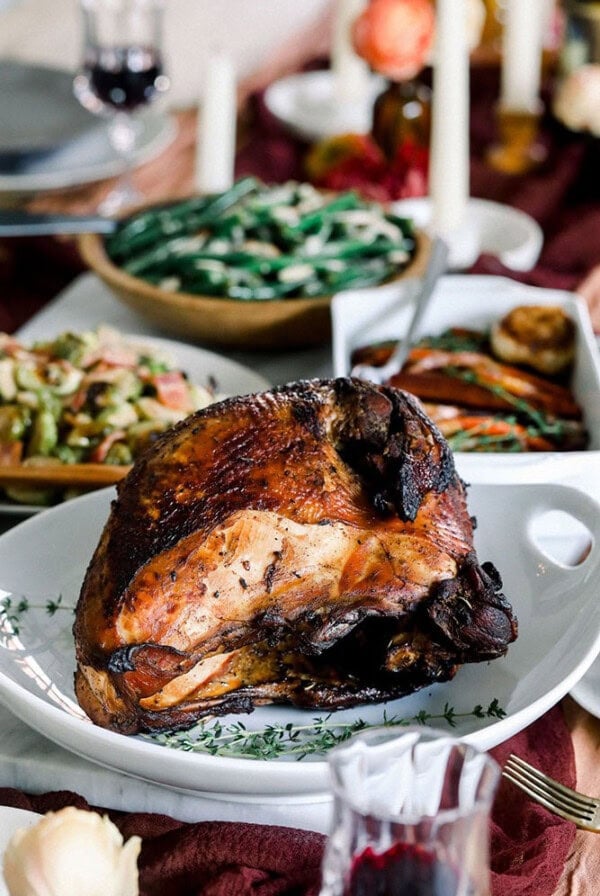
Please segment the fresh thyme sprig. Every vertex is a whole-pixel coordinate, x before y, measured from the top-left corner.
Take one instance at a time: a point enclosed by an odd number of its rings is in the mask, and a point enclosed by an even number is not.
[[[480,425],[458,430],[447,436],[447,440],[453,451],[465,451],[473,450],[484,451],[488,450],[517,451],[523,451],[522,442],[514,430],[495,434],[489,433],[489,426],[494,424],[497,419],[511,427],[517,427],[517,421],[514,416],[498,417],[494,416],[490,418],[482,418]]]
[[[65,606],[62,602],[63,597],[61,593],[56,599],[49,599],[43,604],[32,603],[30,600],[23,596],[17,598],[8,596],[0,601],[0,622],[4,621],[9,623],[13,634],[20,635],[20,626],[23,617],[30,609],[42,609],[51,617],[55,615],[59,610],[65,610],[74,611],[73,607]]]
[[[144,735],[146,739],[182,751],[229,757],[268,760],[284,757],[293,757],[300,760],[310,755],[324,755],[333,747],[343,742],[356,733],[372,727],[403,727],[413,724],[427,725],[433,722],[444,722],[454,728],[459,720],[467,718],[503,718],[506,714],[496,698],[486,707],[479,704],[469,711],[459,713],[447,702],[442,711],[434,713],[422,710],[410,717],[384,714],[382,721],[372,724],[359,718],[348,722],[335,722],[331,714],[321,718],[315,718],[310,724],[302,725],[287,724],[269,725],[260,730],[248,730],[243,722],[238,721],[227,725],[217,720],[214,724],[201,723],[186,731]]]
[[[416,724],[426,725],[436,722],[443,722],[454,728],[459,720],[467,718],[503,718],[506,714],[495,697],[486,708],[480,703],[468,711],[458,712],[447,702],[441,711],[434,713],[422,710],[410,717],[383,714],[383,719],[375,723],[369,723],[360,718],[346,722],[334,721],[332,714],[312,720],[311,724],[295,725],[291,723],[265,726],[262,730],[247,729],[243,722],[238,721],[227,725],[218,720],[210,725],[204,721],[185,731],[143,735],[145,739],[182,751],[230,757],[268,760],[284,756],[300,760],[310,755],[322,755],[360,731],[373,727],[395,728]],[[51,618],[60,610],[74,611],[75,607],[63,605],[62,593],[55,599],[50,599],[40,604],[33,603],[25,597],[16,598],[8,596],[0,601],[0,621],[8,622],[14,635],[19,635],[22,618],[30,609],[43,609]]]
[[[491,393],[503,399],[509,404],[526,417],[540,434],[549,437],[560,437],[564,435],[564,423],[559,419],[549,419],[542,410],[538,410],[524,399],[515,395],[498,383],[490,383],[483,380],[479,377],[476,371],[449,366],[445,370],[449,375],[469,383],[473,383],[487,390]]]

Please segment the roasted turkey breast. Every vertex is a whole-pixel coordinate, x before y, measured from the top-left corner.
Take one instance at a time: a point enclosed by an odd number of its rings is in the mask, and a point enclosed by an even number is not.
[[[348,379],[298,382],[257,395],[226,400],[195,414],[160,437],[118,485],[118,496],[86,574],[76,612],[76,693],[83,708],[96,723],[124,732],[184,727],[207,715],[248,710],[265,703],[288,703],[304,707],[330,709],[396,697],[453,676],[462,663],[499,657],[516,636],[516,623],[494,567],[477,563],[464,483],[458,478],[448,445],[414,399],[402,391]]]

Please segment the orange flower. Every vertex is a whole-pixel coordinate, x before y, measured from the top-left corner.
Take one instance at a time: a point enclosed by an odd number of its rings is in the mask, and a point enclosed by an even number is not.
[[[369,63],[372,69],[395,81],[406,80],[415,77],[425,64],[430,55],[435,29],[435,14],[432,0],[372,0],[353,25],[353,41],[356,52]]]

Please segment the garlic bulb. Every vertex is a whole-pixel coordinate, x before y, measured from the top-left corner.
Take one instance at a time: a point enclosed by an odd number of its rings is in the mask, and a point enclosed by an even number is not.
[[[49,812],[33,827],[16,831],[5,850],[3,871],[10,896],[138,896],[138,877],[137,860],[141,846],[140,837],[131,837],[124,845],[122,835],[107,816],[102,817],[95,813],[68,807],[56,812]]]

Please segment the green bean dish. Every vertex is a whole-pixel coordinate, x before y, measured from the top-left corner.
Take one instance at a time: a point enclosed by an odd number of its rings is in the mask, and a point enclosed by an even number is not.
[[[110,259],[125,272],[164,289],[189,294],[249,300],[265,300],[326,295],[346,289],[375,286],[399,274],[410,263],[416,246],[413,223],[386,211],[382,206],[362,199],[353,192],[325,194],[306,183],[289,182],[278,186],[266,186],[251,177],[238,180],[229,191],[204,197],[196,197],[132,214],[106,239],[105,246]]]

